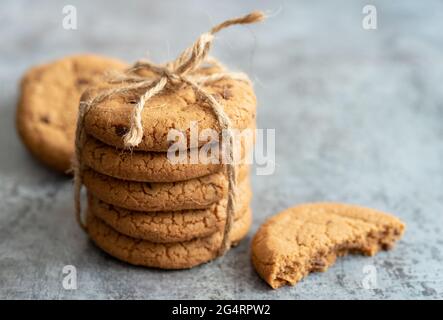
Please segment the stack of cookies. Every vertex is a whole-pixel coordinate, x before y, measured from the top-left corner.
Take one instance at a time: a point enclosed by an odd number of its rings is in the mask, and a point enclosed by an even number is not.
[[[124,145],[123,139],[131,124],[129,119],[139,95],[130,96],[116,94],[95,104],[84,116],[85,139],[81,150],[82,180],[88,192],[87,229],[90,236],[99,247],[113,256],[132,264],[168,269],[189,268],[211,260],[217,257],[222,241],[227,212],[228,182],[226,167],[219,154],[215,157],[217,161],[191,161],[192,155],[201,154],[208,148],[208,140],[200,137],[194,145],[192,141],[196,123],[200,132],[206,129],[213,129],[221,137],[218,120],[205,101],[190,86],[184,85],[174,90],[165,90],[146,102],[142,113],[143,137],[141,143],[129,150]],[[239,132],[255,128],[256,102],[254,93],[249,82],[224,78],[203,87],[222,105],[234,128]],[[249,178],[249,166],[240,160],[236,165],[237,187],[235,191],[236,205],[230,239],[231,244],[236,244],[248,233],[252,217],[249,205],[252,197]],[[175,164],[168,153],[172,143],[167,139],[171,131],[181,132],[186,140],[184,161]],[[244,139],[237,145],[241,160],[250,151],[251,141]],[[82,101],[89,101],[101,93],[100,89],[91,88],[82,95]],[[199,69],[198,73],[211,74],[220,71],[215,67]]]

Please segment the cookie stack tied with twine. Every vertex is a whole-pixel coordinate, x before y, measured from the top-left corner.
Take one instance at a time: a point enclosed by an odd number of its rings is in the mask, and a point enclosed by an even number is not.
[[[81,98],[76,134],[76,155],[74,160],[76,217],[79,223],[100,248],[117,258],[133,264],[168,269],[189,268],[209,261],[223,254],[245,237],[251,225],[252,215],[249,205],[252,195],[249,183],[249,166],[236,160],[236,153],[245,156],[249,149],[246,141],[236,150],[234,130],[255,129],[256,100],[250,81],[246,75],[229,71],[217,61],[208,56],[215,34],[230,25],[254,23],[264,19],[262,12],[254,12],[243,17],[227,20],[201,35],[193,45],[182,52],[176,60],[160,65],[140,60],[125,72],[111,75],[109,81],[98,87],[87,90]],[[186,161],[176,164],[167,155],[172,142],[167,138],[171,131],[180,132],[186,140],[186,156],[188,160],[195,151],[199,154],[208,146],[207,139],[190,140],[195,123],[200,133],[207,129],[213,129],[221,145],[215,161],[203,162]],[[83,184],[88,192],[88,215],[83,219],[80,197]]]

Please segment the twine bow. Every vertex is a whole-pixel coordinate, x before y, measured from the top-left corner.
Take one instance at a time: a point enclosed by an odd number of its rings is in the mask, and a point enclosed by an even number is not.
[[[224,111],[223,106],[210,94],[206,92],[202,86],[226,78],[234,79],[249,82],[249,78],[243,73],[228,72],[219,62],[208,56],[215,34],[227,27],[239,24],[248,24],[262,21],[265,17],[263,13],[256,11],[242,17],[227,20],[215,26],[208,32],[202,34],[192,46],[187,48],[174,60],[163,65],[159,65],[146,61],[138,61],[124,73],[115,75],[108,82],[112,84],[119,84],[118,88],[107,89],[91,99],[80,103],[76,132],[74,168],[75,205],[76,217],[80,226],[86,230],[87,226],[82,220],[80,196],[82,185],[82,173],[83,167],[81,159],[81,151],[85,140],[84,119],[89,110],[100,102],[116,94],[127,94],[133,92],[145,92],[139,96],[130,118],[130,128],[123,138],[125,148],[137,147],[142,141],[143,137],[142,112],[147,101],[163,91],[166,86],[172,87],[185,84],[190,86],[196,94],[206,100],[216,117],[223,135],[223,149],[227,154],[227,162],[226,167],[228,179],[228,196],[226,220],[219,255],[223,255],[230,248],[230,232],[232,227],[235,210],[236,180],[236,168],[233,162],[233,136],[231,130],[231,121]],[[200,75],[194,73],[204,61],[218,67],[220,72],[209,75]],[[149,70],[154,76],[140,76],[138,71]]]

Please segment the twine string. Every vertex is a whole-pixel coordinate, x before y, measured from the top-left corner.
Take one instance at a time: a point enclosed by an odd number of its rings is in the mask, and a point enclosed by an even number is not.
[[[223,255],[231,247],[230,236],[235,211],[236,189],[236,168],[234,164],[233,149],[233,137],[230,119],[225,112],[223,106],[201,86],[227,78],[250,82],[249,78],[244,73],[228,72],[220,62],[208,56],[215,34],[229,26],[254,23],[261,21],[266,17],[262,12],[256,11],[242,17],[227,20],[213,27],[210,31],[199,36],[192,46],[187,48],[174,60],[163,65],[159,65],[143,60],[138,61],[123,73],[112,75],[108,82],[113,85],[118,83],[119,87],[105,90],[94,97],[80,103],[76,132],[75,147],[75,155],[73,163],[74,177],[74,194],[76,218],[80,226],[87,232],[87,225],[82,221],[80,196],[83,183],[82,178],[83,165],[81,159],[81,153],[85,138],[84,125],[85,116],[94,106],[113,95],[126,94],[141,91],[145,92],[138,97],[138,100],[131,113],[129,130],[123,137],[124,146],[129,149],[137,146],[143,141],[143,134],[142,113],[146,102],[163,91],[166,87],[187,84],[209,105],[216,118],[223,136],[222,143],[222,150],[226,156],[226,168],[228,180],[228,197],[226,219],[219,255]],[[209,75],[192,74],[205,62],[219,68],[220,72]],[[137,73],[144,70],[153,73],[153,75],[143,76]]]

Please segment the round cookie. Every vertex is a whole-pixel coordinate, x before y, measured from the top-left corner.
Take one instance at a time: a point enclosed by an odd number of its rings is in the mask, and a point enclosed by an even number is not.
[[[115,59],[92,55],[78,55],[68,57],[46,64],[34,67],[27,71],[21,82],[21,93],[16,115],[16,126],[22,141],[32,154],[44,164],[60,172],[67,172],[71,165],[71,159],[74,153],[74,141],[78,107],[81,95],[86,87],[98,85],[104,72],[111,69],[120,70],[126,67],[124,63]]]
[[[203,99],[194,93],[191,87],[184,85],[182,87],[171,90],[166,89],[146,102],[142,115],[142,121],[144,133],[142,141],[134,150],[155,151],[167,151],[170,145],[167,136],[172,128],[186,134],[188,145],[189,145],[191,130],[191,122],[198,123],[198,132],[210,128],[220,131],[217,120],[211,109]],[[130,97],[115,95],[96,104],[85,116],[85,131],[99,140],[119,148],[124,148],[123,137],[128,131],[130,124],[130,116],[139,96],[143,91]],[[247,128],[249,124],[255,121],[256,111],[256,99],[251,85],[243,81],[228,79],[223,79],[202,87],[209,93],[213,95],[222,105],[232,124],[232,128],[241,130]],[[91,88],[82,97],[82,101],[89,101],[100,93],[100,89]],[[197,73],[208,75],[221,71],[216,67],[200,69]],[[200,140],[199,145],[205,144],[208,140]]]
[[[199,161],[195,164],[190,161],[190,152],[187,153],[187,159],[188,163],[174,163],[169,160],[166,152],[149,152],[131,151],[117,148],[106,144],[90,136],[88,136],[82,149],[82,160],[84,164],[96,171],[105,175],[120,179],[144,182],[167,182],[182,181],[204,176],[218,172],[222,170],[224,165],[220,163],[210,163],[206,164]],[[245,148],[250,151],[252,146],[247,146],[244,142],[241,148],[240,159],[244,159],[246,153]],[[200,149],[194,149],[197,153]]]
[[[164,269],[184,269],[193,267],[207,262],[216,258],[222,239],[222,232],[217,232],[207,237],[194,239],[189,241],[172,243],[156,243],[144,240],[136,239],[120,234],[101,220],[88,211],[87,220],[87,228],[90,236],[96,245],[109,254],[116,258],[131,264]],[[252,220],[251,210],[248,209],[241,219],[237,220],[233,225],[231,236],[232,245],[236,244],[245,237],[249,230]]]
[[[206,209],[176,211],[150,212],[132,211],[108,204],[92,196],[89,195],[88,210],[118,232],[134,238],[141,239],[158,243],[181,242],[208,236],[222,229],[225,223],[226,215],[226,198]],[[235,219],[236,220],[242,217],[249,205],[252,195],[249,182],[245,179],[239,187],[239,195],[236,208]]]
[[[201,163],[193,164],[175,164],[169,161],[166,152],[141,152],[124,150],[109,146],[89,136],[88,136],[82,151],[82,157],[83,163],[100,173],[117,178],[134,181],[157,182],[166,182],[181,181],[208,175],[222,170],[223,164],[205,164]]]
[[[87,167],[83,172],[83,181],[89,192],[101,200],[107,203],[131,210],[142,211],[171,211],[191,209],[204,209],[219,201],[227,196],[228,188],[228,183],[226,175],[224,171],[202,177],[179,182],[161,183],[137,182],[118,179],[101,174]],[[238,167],[238,182],[248,175],[249,166],[243,165]]]
[[[252,240],[252,262],[259,275],[273,288],[277,288],[287,284],[293,285],[309,273],[315,271],[324,271],[335,262],[337,257],[350,253],[361,253],[367,255],[373,255],[381,249],[390,249],[403,233],[405,226],[400,220],[392,216],[376,210],[350,205],[331,203],[315,203],[302,205],[288,209],[270,218],[259,229]]]

